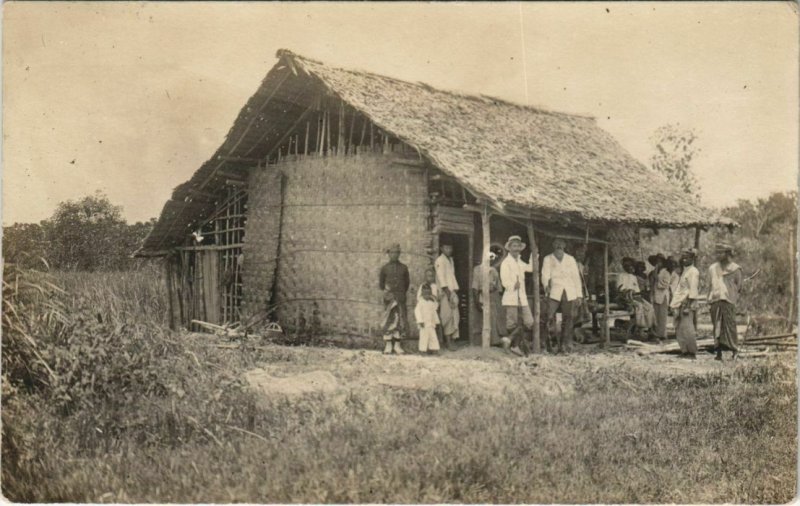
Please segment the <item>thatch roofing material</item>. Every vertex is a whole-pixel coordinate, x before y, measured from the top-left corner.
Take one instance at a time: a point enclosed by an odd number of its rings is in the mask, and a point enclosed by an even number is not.
[[[589,221],[601,221],[659,226],[683,226],[728,224],[713,212],[703,208],[689,196],[632,157],[591,118],[554,112],[513,104],[493,98],[461,95],[373,74],[333,68],[281,50],[278,55],[291,58],[294,63],[320,79],[352,106],[368,115],[375,123],[421,151],[440,169],[456,178],[472,189],[494,200],[543,211],[573,214]]]
[[[419,150],[429,162],[455,178],[475,194],[498,204],[508,204],[540,212],[558,213],[584,221],[672,227],[727,225],[732,222],[701,206],[675,186],[634,159],[591,118],[517,105],[493,98],[470,96],[437,90],[425,84],[411,83],[373,74],[330,67],[281,49],[279,60],[239,114],[220,149],[187,182],[177,187],[140,254],[157,252],[178,245],[202,217],[196,215],[199,196],[192,191],[215,192],[226,180],[216,174],[223,165],[226,171],[245,170],[224,162],[225,157],[263,158],[275,148],[291,125],[314,100],[315,93],[323,86],[369,118],[381,128]]]

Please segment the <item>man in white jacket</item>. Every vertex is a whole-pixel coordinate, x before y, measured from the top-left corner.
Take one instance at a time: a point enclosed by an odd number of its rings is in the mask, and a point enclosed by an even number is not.
[[[505,248],[509,253],[501,263],[500,272],[501,283],[504,289],[502,297],[502,305],[505,309],[507,330],[509,335],[507,338],[503,338],[504,346],[520,347],[523,353],[527,354],[527,338],[524,334],[522,327],[529,332],[535,323],[528,301],[525,285],[525,272],[532,272],[532,265],[523,261],[520,256],[520,252],[525,248],[520,236],[514,235],[508,238]]]
[[[556,238],[553,242],[553,252],[543,259],[541,281],[545,291],[546,301],[547,338],[546,343],[548,351],[552,351],[553,345],[557,344],[558,352],[569,351],[572,346],[573,324],[573,304],[582,297],[582,285],[577,264],[574,258],[564,251],[566,245],[564,239]],[[562,315],[562,321],[560,337],[553,343],[553,336],[556,331],[555,327],[556,313],[560,308]]]

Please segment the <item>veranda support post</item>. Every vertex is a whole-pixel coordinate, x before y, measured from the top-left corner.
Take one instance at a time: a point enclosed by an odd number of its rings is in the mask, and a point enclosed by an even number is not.
[[[488,205],[484,204],[482,214],[481,212],[482,230],[483,255],[482,262],[482,298],[483,302],[482,307],[483,318],[482,325],[481,344],[482,348],[487,349],[490,347],[491,335],[491,314],[490,287],[490,261],[489,257],[490,239],[490,222],[491,214],[489,211]]]
[[[531,249],[530,254],[530,262],[532,266],[533,302],[533,314],[534,318],[533,335],[533,353],[537,354],[541,353],[540,331],[541,306],[539,284],[540,286],[539,261],[539,255],[538,246],[535,240],[533,222],[529,221],[527,225],[527,233]]]
[[[610,333],[609,324],[610,312],[609,307],[610,303],[609,288],[609,253],[608,251],[609,247],[607,241],[604,245],[603,270],[604,278],[604,314],[603,337],[603,343],[606,347],[610,342]]]

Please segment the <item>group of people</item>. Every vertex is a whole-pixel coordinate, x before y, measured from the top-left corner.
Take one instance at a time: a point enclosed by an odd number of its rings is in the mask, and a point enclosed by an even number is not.
[[[459,287],[455,274],[455,265],[452,257],[453,249],[452,244],[441,244],[441,255],[436,260],[433,267],[428,268],[425,272],[425,278],[418,288],[414,316],[419,329],[419,352],[437,353],[440,349],[440,337],[449,350],[453,350],[453,341],[459,338]],[[382,326],[385,354],[404,354],[400,341],[408,335],[407,293],[410,287],[410,278],[407,266],[399,261],[401,249],[399,244],[394,244],[386,250],[390,260],[381,268],[379,275],[379,288],[383,291],[384,311]]]
[[[623,272],[617,278],[617,301],[633,308],[635,327],[646,330],[654,339],[665,339],[668,317],[671,312],[682,356],[694,358],[697,352],[696,335],[697,313],[700,296],[700,273],[696,266],[697,251],[689,248],[678,259],[658,253],[647,258],[653,269],[647,274],[645,264],[628,257],[622,259]],[[519,354],[528,354],[529,333],[535,324],[526,289],[525,274],[533,272],[532,260],[524,261],[520,254],[526,247],[520,236],[512,234],[502,248],[498,244],[490,249],[488,278],[484,278],[482,263],[475,267],[471,289],[478,315],[482,314],[484,304],[491,304],[490,342]],[[573,347],[574,327],[584,321],[589,291],[585,280],[584,265],[565,252],[566,244],[560,237],[552,241],[552,252],[543,258],[540,280],[545,296],[541,305],[546,349],[550,352],[566,352]],[[453,349],[453,342],[459,338],[459,286],[456,279],[452,244],[441,244],[441,251],[417,291],[414,319],[419,328],[419,352],[437,353],[442,340],[447,349]],[[718,359],[722,360],[722,350],[732,351],[734,357],[738,352],[735,315],[742,282],[741,268],[733,260],[734,250],[729,244],[718,244],[715,249],[717,261],[709,267],[708,295]],[[383,293],[385,309],[382,328],[386,354],[402,354],[401,339],[408,335],[407,294],[411,285],[408,268],[399,261],[401,247],[397,243],[388,249],[389,261],[380,269],[379,286]],[[483,287],[484,279],[489,281],[489,301],[484,300]],[[556,328],[556,315],[559,311],[562,316],[560,332]]]
[[[618,284],[618,294],[633,307],[636,326],[650,331],[653,337],[660,340],[666,338],[666,326],[669,313],[673,313],[676,336],[683,357],[696,358],[697,313],[700,299],[700,273],[697,267],[697,252],[693,247],[682,252],[679,259],[673,257],[667,258],[661,253],[649,257],[648,262],[655,268],[644,277],[631,258],[624,258],[622,263],[626,273],[620,277]],[[708,268],[708,290],[706,299],[709,305],[715,342],[716,360],[722,360],[722,351],[731,351],[734,359],[738,353],[738,340],[735,317],[743,280],[741,267],[733,261],[734,250],[730,244],[719,243],[715,247],[716,262]]]
[[[496,247],[489,251],[490,266],[488,274],[491,311],[491,343],[520,354],[528,354],[529,333],[535,323],[528,300],[524,275],[533,271],[533,264],[523,260],[520,254],[526,247],[520,236],[511,235],[502,249]],[[452,244],[441,244],[441,251],[432,268],[426,269],[424,282],[419,286],[414,316],[419,329],[419,351],[436,353],[440,348],[439,339],[443,340],[446,349],[453,349],[453,342],[459,338],[459,286],[456,279]],[[575,305],[585,295],[585,284],[575,258],[565,252],[566,242],[558,238],[553,241],[553,252],[544,258],[541,274],[541,280],[547,299],[544,310],[548,328],[545,341],[548,350],[560,352],[571,349],[573,330],[572,318]],[[396,244],[386,250],[390,260],[380,269],[378,287],[382,290],[385,310],[382,325],[385,353],[403,354],[400,340],[408,334],[407,323],[407,294],[410,287],[408,268],[399,261],[400,247]],[[472,286],[475,304],[481,313],[484,303],[482,285],[484,279],[482,265],[477,265]],[[556,313],[560,310],[563,316],[561,332],[557,334],[548,330],[556,324]]]

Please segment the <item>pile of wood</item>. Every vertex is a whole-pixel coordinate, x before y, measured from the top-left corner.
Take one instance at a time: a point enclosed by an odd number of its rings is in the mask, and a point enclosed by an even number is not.
[[[740,355],[751,356],[759,356],[766,355],[766,351],[771,348],[784,349],[797,347],[797,333],[785,334],[765,336],[753,336],[741,342],[743,351]],[[668,354],[675,354],[680,353],[680,345],[675,341],[665,344],[659,344],[647,343],[631,339],[626,341],[625,345],[627,349],[633,350],[639,355],[645,355],[665,353]],[[697,340],[698,351],[706,351],[715,349],[714,340],[710,338],[706,338]],[[749,353],[752,350],[765,353]]]

